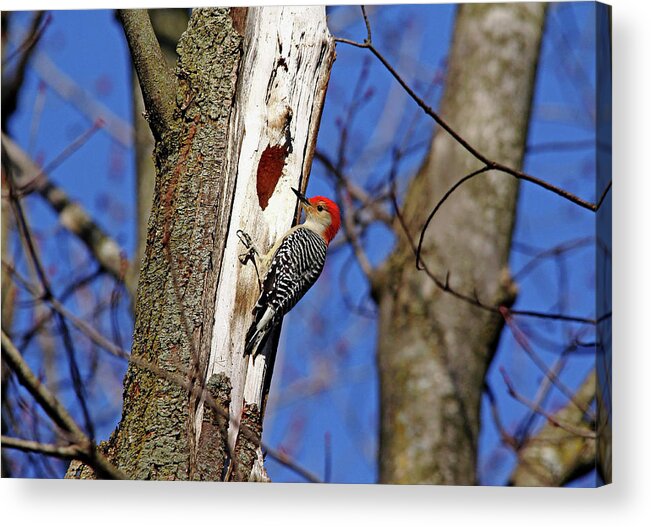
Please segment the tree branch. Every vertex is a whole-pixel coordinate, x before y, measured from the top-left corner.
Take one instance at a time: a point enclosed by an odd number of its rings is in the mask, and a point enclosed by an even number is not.
[[[130,356],[127,352],[112,342],[102,335],[92,326],[83,320],[76,316],[61,304],[62,303],[53,296],[51,296],[45,300],[50,306],[54,312],[70,321],[75,328],[97,346],[122,359],[129,360]],[[36,300],[42,296],[38,288],[29,282],[17,272],[14,266],[3,260],[2,265],[12,276],[14,280],[26,289]]]
[[[553,385],[581,411],[592,419],[596,418],[595,417],[593,410],[589,408],[588,404],[583,403],[575,398],[572,392],[560,379],[557,373],[552,369],[548,368],[544,360],[535,352],[522,331],[514,321],[507,309],[502,309],[501,313],[514,338],[518,344],[525,352],[536,366]]]
[[[449,134],[461,146],[483,165],[463,177],[451,186],[437,203],[421,229],[418,244],[410,233],[406,222],[399,209],[394,182],[391,197],[395,216],[407,237],[410,246],[416,258],[416,267],[427,274],[441,290],[461,300],[487,311],[499,313],[504,309],[504,305],[493,305],[480,300],[477,294],[465,294],[450,287],[450,275],[449,270],[445,280],[438,278],[421,258],[421,253],[426,231],[434,216],[449,197],[464,184],[474,178],[492,170],[496,170],[508,174],[517,179],[528,181],[548,190],[581,207],[593,211],[597,211],[611,188],[611,183],[609,183],[596,203],[589,202],[545,181],[490,159],[467,141],[460,133],[455,130],[419,96],[415,92],[381,53],[375,47],[373,43],[370,23],[364,6],[361,7],[368,36],[363,43],[343,38],[335,38],[335,42],[351,45],[371,51],[421,109]],[[568,315],[561,313],[547,313],[535,311],[509,309],[510,314],[553,320],[560,320],[594,325],[597,321],[593,318]]]
[[[563,189],[522,171],[513,168],[491,159],[472,145],[463,137],[423,100],[415,92],[399,74],[384,56],[374,45],[371,39],[371,30],[364,6],[361,7],[367,31],[367,39],[362,43],[343,38],[335,38],[336,42],[367,49],[376,57],[420,108],[442,128],[461,146],[484,165],[480,170],[460,180],[451,191],[447,193],[430,216],[426,224],[426,227],[442,203],[450,194],[469,179],[489,170],[496,170],[521,180],[527,181],[554,193],[563,198],[581,207],[596,212],[611,188],[611,182],[608,183],[598,200],[594,203],[583,199]],[[422,232],[421,239],[424,235],[425,227]]]
[[[2,94],[2,129],[5,130],[7,125],[8,120],[15,111],[17,107],[18,96],[25,77],[27,66],[33,54],[36,45],[50,21],[51,18],[49,14],[42,23],[45,13],[39,10],[32,18],[30,29],[26,38],[21,44],[19,44],[15,51],[2,62],[3,71]],[[7,73],[9,62],[16,57],[18,57],[18,61],[13,76],[9,77]]]
[[[581,426],[581,422],[585,414],[577,408],[580,413],[581,418],[577,424],[565,420],[562,415],[556,414],[552,414],[534,402],[527,399],[516,390],[510,378],[503,368],[500,370],[510,396],[527,407],[534,412],[546,418],[549,423],[555,427],[560,428],[573,435],[588,439],[596,439],[596,431],[588,429],[585,425]]]
[[[350,197],[359,202],[363,208],[369,210],[374,220],[382,222],[389,226],[393,223],[393,216],[383,207],[378,199],[373,197],[363,188],[352,181],[347,177],[338,169],[330,158],[322,151],[316,149],[314,159],[320,162],[328,172],[332,174],[337,182],[344,186]]]
[[[79,427],[67,411],[37,378],[23,359],[21,354],[3,329],[2,334],[2,356],[15,373],[19,381],[30,393],[45,412],[61,429],[69,434],[74,443],[78,445],[80,458],[95,470],[98,475],[109,479],[126,479],[125,475],[108,461],[105,456],[98,451],[96,446]]]
[[[176,374],[159,367],[148,361],[135,357],[108,340],[87,323],[74,315],[52,297],[48,301],[52,309],[68,319],[75,327],[96,345],[116,357],[129,361],[136,366],[178,386],[185,389],[199,398],[203,398],[205,404],[231,423],[237,423],[234,417],[230,416],[229,411],[220,405],[205,386],[200,386],[192,381],[188,371],[181,370]],[[245,426],[240,426],[240,433],[245,435],[256,447],[261,449],[269,456],[307,480],[316,483],[321,483],[320,479],[310,471],[297,464],[286,454],[267,445],[251,430]],[[28,290],[33,296],[38,297],[40,292],[35,287],[22,277],[18,273],[11,264],[3,261],[3,266],[11,273],[15,280]],[[3,330],[3,351],[5,334]],[[41,383],[34,377],[39,384]]]
[[[549,420],[534,437],[529,438],[518,452],[518,463],[511,476],[509,484],[520,486],[562,486],[578,476],[595,468],[596,440],[592,437],[583,437]],[[553,415],[556,421],[580,426],[582,430],[587,431],[583,413],[573,403],[569,403]],[[588,406],[595,398],[596,377],[593,369],[585,379],[575,394],[575,398]]]
[[[147,118],[155,138],[160,138],[168,127],[173,118],[176,96],[176,83],[175,78],[166,61],[156,37],[147,10],[141,9],[117,10],[118,17],[123,27],[132,58],[139,80],[147,113]]]
[[[63,459],[76,459],[80,457],[83,451],[78,445],[61,446],[52,444],[41,443],[33,441],[2,435],[0,439],[2,448],[8,448],[20,450],[24,452],[38,453]]]
[[[20,45],[18,45],[14,51],[2,60],[2,66],[5,67],[15,58],[21,54],[21,61],[18,68],[24,71],[26,63],[29,59],[29,54],[41,37],[44,31],[51,21],[51,15],[48,14],[42,25],[41,22],[46,14],[42,11],[37,11],[33,18],[30,29],[27,36]]]
[[[445,280],[440,279],[432,272],[424,261],[420,261],[422,269],[438,288],[460,300],[475,306],[483,310],[500,314],[506,312],[512,315],[516,315],[551,320],[556,320],[570,322],[575,322],[583,324],[596,325],[600,320],[590,317],[584,317],[551,312],[547,313],[538,311],[506,308],[508,307],[504,305],[495,305],[484,303],[476,294],[471,295],[460,292],[450,286],[450,271],[447,272]],[[398,205],[396,193],[394,188],[390,195],[395,216],[405,236],[414,255],[418,259],[418,249],[415,240],[411,234]]]
[[[117,280],[122,282],[129,265],[122,248],[96,224],[90,216],[80,205],[69,198],[65,191],[48,179],[46,174],[36,164],[12,139],[3,133],[2,138],[2,147],[16,172],[15,179],[19,192],[28,187],[32,191],[36,192],[58,213],[61,224],[83,242],[102,268]],[[135,287],[128,290],[132,297],[135,297]]]

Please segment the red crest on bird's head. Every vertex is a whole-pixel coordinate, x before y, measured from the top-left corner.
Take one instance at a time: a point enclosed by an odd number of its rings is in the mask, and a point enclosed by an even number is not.
[[[320,196],[315,196],[308,199],[308,200],[312,206],[318,209],[319,206],[326,210],[330,215],[331,220],[329,225],[326,229],[324,235],[327,243],[329,243],[336,235],[341,225],[340,209],[335,202],[326,197]]]

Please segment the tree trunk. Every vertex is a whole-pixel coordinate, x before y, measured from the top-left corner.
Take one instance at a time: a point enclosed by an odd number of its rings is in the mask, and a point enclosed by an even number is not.
[[[151,130],[143,116],[145,109],[142,93],[135,72],[133,76],[133,115],[134,127],[136,175],[136,234],[137,244],[134,258],[126,278],[130,290],[136,289],[147,243],[147,229],[154,193],[156,171],[152,156],[154,141]],[[148,9],[153,28],[164,56],[170,68],[174,68],[177,60],[176,46],[180,37],[187,27],[189,16],[188,9]]]
[[[232,135],[232,148],[239,151],[233,171],[237,176],[222,270],[218,287],[207,377],[211,381],[227,377],[232,388],[230,396],[231,425],[229,429],[229,446],[234,452],[234,479],[249,479],[254,462],[262,458],[255,442],[261,438],[264,406],[274,360],[276,342],[253,359],[242,357],[246,333],[251,321],[251,312],[259,294],[258,280],[252,266],[242,267],[236,257],[244,250],[235,234],[240,229],[248,233],[262,252],[268,251],[275,241],[289,229],[296,218],[296,199],[290,187],[305,189],[311,165],[327,85],[334,56],[334,42],[328,31],[323,7],[299,8],[275,8],[250,9],[247,18],[243,63],[236,96]],[[245,427],[254,432],[254,436],[238,434],[240,416]],[[201,431],[202,411],[201,406],[197,415],[197,431]]]
[[[502,326],[501,317],[444,293],[426,274],[415,270],[413,251],[403,235],[384,268],[376,291],[380,309],[378,350],[381,390],[380,482],[391,483],[474,484],[481,396],[484,377],[497,343]],[[545,16],[544,3],[521,4],[470,4],[459,7],[451,50],[446,90],[441,105],[441,116],[470,143],[487,156],[513,167],[521,166],[526,139],[537,63]],[[448,271],[450,287],[493,305],[512,300],[513,294],[507,268],[518,190],[517,180],[500,173],[489,172],[467,183],[445,203],[425,236],[422,255],[429,268],[445,283]],[[405,220],[412,236],[417,237],[425,219],[438,200],[457,180],[483,166],[448,135],[436,132],[429,153],[409,187],[403,206]]]
[[[254,270],[239,263],[237,229],[246,230],[260,249],[267,250],[278,236],[290,227],[296,216],[296,200],[289,188],[306,186],[335,45],[325,26],[325,8],[195,9],[177,48],[179,59],[175,76],[168,72],[159,49],[153,49],[154,35],[146,11],[124,11],[120,14],[144,96],[147,115],[155,140],[156,183],[136,304],[132,358],[124,381],[124,401],[121,423],[103,448],[111,460],[132,479],[223,479],[234,447],[238,458],[231,472],[236,479],[250,479],[261,434],[264,395],[269,383],[273,357],[260,355],[252,365],[243,360],[244,338],[259,291]],[[246,407],[248,439],[237,441],[237,426],[245,401]],[[72,463],[68,477],[94,477],[88,468]],[[207,405],[199,388],[206,386],[214,406]],[[227,444],[229,425],[232,444]]]

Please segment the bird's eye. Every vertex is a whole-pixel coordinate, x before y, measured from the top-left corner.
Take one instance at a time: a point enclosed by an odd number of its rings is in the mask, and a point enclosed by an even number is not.
[[[319,205],[318,204],[317,209],[319,212],[323,211],[323,206]]]

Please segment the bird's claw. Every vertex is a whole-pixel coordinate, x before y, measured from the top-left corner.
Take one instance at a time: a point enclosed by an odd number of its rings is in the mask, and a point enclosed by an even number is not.
[[[252,259],[255,263],[255,258],[258,253],[255,247],[252,242],[250,235],[239,228],[236,232],[236,234],[241,242],[247,250],[247,251],[239,255],[238,258],[241,264],[246,265]]]
[[[253,244],[251,238],[249,234],[240,229],[239,228],[236,232],[236,234],[240,241],[247,249],[251,249]]]
[[[249,260],[254,260],[256,252],[253,248],[248,248],[250,249],[246,252],[241,254],[237,257],[242,265],[246,265],[247,264]]]
[[[247,251],[237,256],[242,265],[247,265],[249,261],[252,261],[255,269],[258,281],[259,289],[262,290],[262,285],[258,268],[256,262],[256,258],[259,254],[251,239],[250,235],[239,228],[236,232],[236,234],[241,242],[245,247]]]

